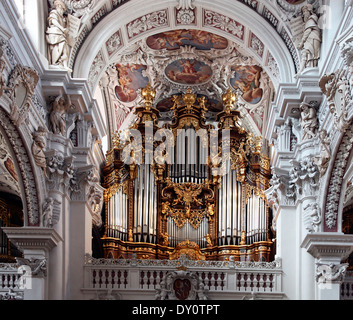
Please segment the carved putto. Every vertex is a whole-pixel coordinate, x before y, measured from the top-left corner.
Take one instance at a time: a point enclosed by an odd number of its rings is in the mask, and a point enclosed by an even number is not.
[[[303,141],[314,138],[316,137],[319,125],[317,117],[317,113],[315,107],[309,104],[303,102],[300,107],[301,113],[301,125],[303,130],[303,134],[302,139]]]
[[[62,96],[58,96],[54,101],[52,105],[52,109],[50,115],[50,122],[52,130],[53,133],[61,135],[65,137],[66,135],[66,120],[67,112],[71,106],[71,100],[69,96],[67,102]]]

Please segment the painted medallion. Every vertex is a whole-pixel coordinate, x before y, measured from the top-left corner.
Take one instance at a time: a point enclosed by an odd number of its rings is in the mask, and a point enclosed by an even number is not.
[[[286,0],[287,3],[295,5],[300,4],[306,1],[304,0]]]
[[[207,65],[203,62],[193,59],[180,59],[172,63],[166,68],[165,73],[168,79],[176,83],[180,84],[189,85],[202,84],[207,82],[211,78],[213,73],[211,67]]]

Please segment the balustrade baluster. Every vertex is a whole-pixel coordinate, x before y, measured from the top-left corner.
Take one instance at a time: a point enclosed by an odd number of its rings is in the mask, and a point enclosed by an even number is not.
[[[126,269],[124,272],[124,282],[125,290],[128,284],[128,272]]]

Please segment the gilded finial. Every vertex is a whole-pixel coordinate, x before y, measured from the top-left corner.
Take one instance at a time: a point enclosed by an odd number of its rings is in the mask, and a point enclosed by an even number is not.
[[[114,148],[119,149],[121,146],[121,135],[119,131],[117,131],[113,136],[113,142]]]
[[[192,91],[190,87],[189,89],[188,87],[187,92],[184,96],[183,94],[183,100],[186,106],[189,107],[190,107],[195,104],[196,100],[196,95],[192,93]]]
[[[156,92],[152,87],[150,83],[146,86],[146,87],[142,89],[141,94],[142,92],[142,97],[145,101],[145,104],[146,108],[151,108],[152,106],[152,104],[156,96]]]
[[[229,90],[222,96],[223,102],[225,106],[225,111],[228,113],[230,113],[231,110],[234,105],[237,101],[237,96],[231,89],[227,89]]]

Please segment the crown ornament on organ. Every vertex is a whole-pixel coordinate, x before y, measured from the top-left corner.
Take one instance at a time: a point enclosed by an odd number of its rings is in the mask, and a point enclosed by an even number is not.
[[[224,94],[223,94],[222,98],[225,108],[225,112],[229,114],[232,109],[237,101],[237,96],[231,89],[227,89],[229,90]]]
[[[150,83],[146,86],[146,87],[142,89],[141,93],[143,98],[145,102],[145,106],[147,110],[151,110],[150,109],[152,106],[154,100],[156,96],[156,92],[153,88]]]

